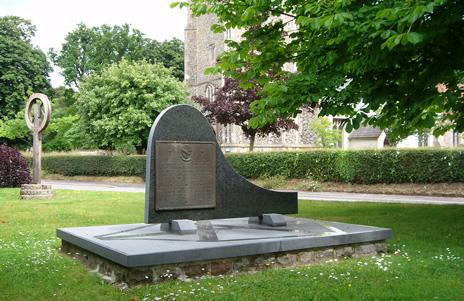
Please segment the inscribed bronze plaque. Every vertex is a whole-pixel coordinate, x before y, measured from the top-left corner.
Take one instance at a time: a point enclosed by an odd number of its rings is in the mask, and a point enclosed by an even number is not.
[[[156,159],[156,179],[155,210],[175,210],[205,208],[214,208],[216,205],[216,142],[178,141],[156,141],[156,149],[155,153]]]

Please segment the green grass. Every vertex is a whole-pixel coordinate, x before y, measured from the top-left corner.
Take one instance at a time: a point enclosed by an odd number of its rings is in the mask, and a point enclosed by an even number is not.
[[[57,252],[60,242],[55,236],[55,229],[59,227],[98,225],[143,222],[144,194],[65,191],[58,190],[54,199],[45,201],[19,201],[19,189],[0,189],[0,300],[211,300],[464,300],[464,206],[444,206],[356,203],[301,202],[298,216],[394,228],[394,237],[388,242],[389,253],[382,257],[359,259],[350,259],[336,263],[328,263],[295,269],[271,270],[250,274],[208,278],[186,282],[173,281],[155,285],[137,287],[124,291],[105,283],[74,260]]]

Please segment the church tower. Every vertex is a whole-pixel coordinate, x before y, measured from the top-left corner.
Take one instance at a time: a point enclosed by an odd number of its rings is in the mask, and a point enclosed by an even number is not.
[[[196,95],[205,97],[212,101],[214,99],[216,90],[222,86],[223,82],[222,76],[218,74],[212,75],[205,75],[205,69],[214,66],[219,55],[226,50],[225,39],[240,41],[241,31],[237,30],[229,30],[224,33],[212,33],[211,26],[217,22],[217,16],[211,14],[194,17],[189,10],[187,24],[185,29],[184,50],[185,48],[184,61],[184,80],[188,93],[192,96]],[[309,110],[304,110],[295,120],[299,127],[299,130],[283,131],[281,136],[270,135],[263,137],[257,137],[255,143],[255,150],[280,150],[285,149],[290,150],[301,149],[305,149],[313,146],[314,136],[308,129],[308,123],[314,115]],[[249,141],[242,132],[241,128],[235,125],[225,125],[216,124],[214,126],[219,143],[225,152],[241,152],[248,151]]]
[[[210,29],[213,24],[217,21],[216,15],[205,15],[198,17],[193,17],[189,10],[187,25],[185,29],[185,79],[184,81],[191,96],[196,95],[204,96],[212,100],[215,92],[222,84],[222,79],[221,75],[205,75],[204,70],[215,65],[218,56],[224,51],[224,33],[213,33]]]

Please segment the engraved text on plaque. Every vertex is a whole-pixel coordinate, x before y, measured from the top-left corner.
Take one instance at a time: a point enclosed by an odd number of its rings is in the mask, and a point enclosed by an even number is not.
[[[191,209],[204,208],[214,208],[216,205],[216,142],[166,141],[156,141],[156,181],[155,210]]]

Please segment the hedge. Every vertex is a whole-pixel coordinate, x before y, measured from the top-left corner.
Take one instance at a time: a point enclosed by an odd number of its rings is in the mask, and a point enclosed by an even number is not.
[[[42,169],[48,173],[64,175],[65,176],[132,176],[145,177],[145,156],[140,155],[134,156],[125,156],[121,155],[115,156],[93,155],[63,155],[44,155],[42,158]]]
[[[252,178],[267,176],[284,176],[290,178],[309,178],[320,181],[346,182],[371,184],[376,183],[427,183],[450,182],[464,182],[464,151],[453,149],[421,149],[405,150],[387,149],[385,150],[324,150],[301,152],[287,152],[240,154],[229,155],[228,159],[238,172],[245,177]]]
[[[405,150],[388,149],[384,150],[316,150],[301,152],[277,152],[228,154],[226,157],[233,167],[243,176],[249,178],[255,178],[271,176],[283,176],[287,178],[309,178],[319,181],[362,183],[407,183],[464,182],[464,151],[457,149],[419,149]],[[44,155],[42,166],[47,172],[69,176],[79,175],[92,176],[137,176],[144,177],[145,171],[145,156],[93,156],[61,155]]]

